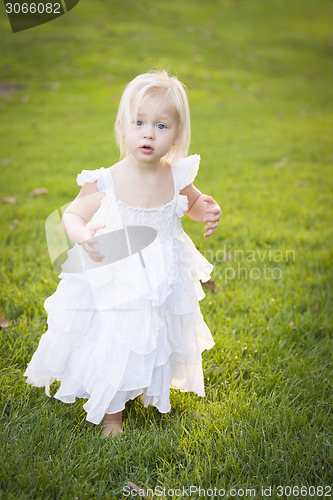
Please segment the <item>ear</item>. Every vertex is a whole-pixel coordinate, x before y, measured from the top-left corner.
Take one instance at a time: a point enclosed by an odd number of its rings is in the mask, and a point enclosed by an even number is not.
[[[121,125],[119,120],[117,120],[115,125],[116,127],[117,132],[120,137],[124,137],[125,135],[124,131],[124,127]]]

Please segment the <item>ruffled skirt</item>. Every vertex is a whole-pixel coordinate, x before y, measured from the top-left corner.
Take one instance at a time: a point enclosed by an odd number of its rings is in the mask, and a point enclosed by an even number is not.
[[[201,355],[204,350],[213,347],[214,341],[201,313],[199,302],[205,295],[199,282],[209,281],[212,266],[198,251],[189,237],[182,230],[173,238],[161,243],[157,241],[141,252],[114,263],[81,273],[63,273],[56,292],[45,300],[45,309],[48,315],[48,330],[42,336],[38,346],[24,374],[27,383],[39,387],[45,387],[46,394],[50,396],[50,384],[56,380],[62,382],[54,397],[66,403],[74,403],[77,397],[88,399],[83,408],[87,411],[87,420],[95,424],[100,423],[105,413],[114,413],[123,410],[127,401],[141,395],[145,406],[152,404],[162,413],[170,411],[170,388],[193,392],[201,396],[205,396]]]

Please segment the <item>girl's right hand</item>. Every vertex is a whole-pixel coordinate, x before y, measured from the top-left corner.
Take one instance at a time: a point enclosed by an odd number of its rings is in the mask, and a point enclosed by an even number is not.
[[[87,253],[92,260],[96,262],[102,262],[105,257],[101,255],[99,250],[94,248],[98,240],[92,240],[97,230],[104,228],[106,224],[98,223],[94,224],[90,223],[86,225],[87,234],[87,239],[80,243],[80,244]]]

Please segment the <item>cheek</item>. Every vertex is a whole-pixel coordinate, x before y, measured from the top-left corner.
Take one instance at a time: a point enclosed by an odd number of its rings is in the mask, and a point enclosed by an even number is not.
[[[136,137],[136,135],[132,128],[127,128],[129,129],[125,130],[125,140],[129,142],[133,141]]]
[[[174,144],[175,143],[177,138],[177,134],[176,132],[172,132],[170,135],[170,138],[169,139],[172,144]]]

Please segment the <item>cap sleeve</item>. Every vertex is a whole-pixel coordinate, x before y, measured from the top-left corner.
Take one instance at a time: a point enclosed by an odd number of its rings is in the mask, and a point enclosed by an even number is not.
[[[104,176],[103,167],[101,169],[93,170],[82,170],[82,172],[81,173],[77,175],[77,177],[76,181],[79,186],[83,186],[85,182],[92,183],[96,181],[97,181],[97,186],[100,191],[105,191],[106,188],[104,180]]]
[[[199,169],[200,159],[200,155],[196,154],[187,157],[183,159],[174,167],[174,171],[177,184],[177,189],[180,190],[184,188],[188,185],[192,183],[197,175]]]

